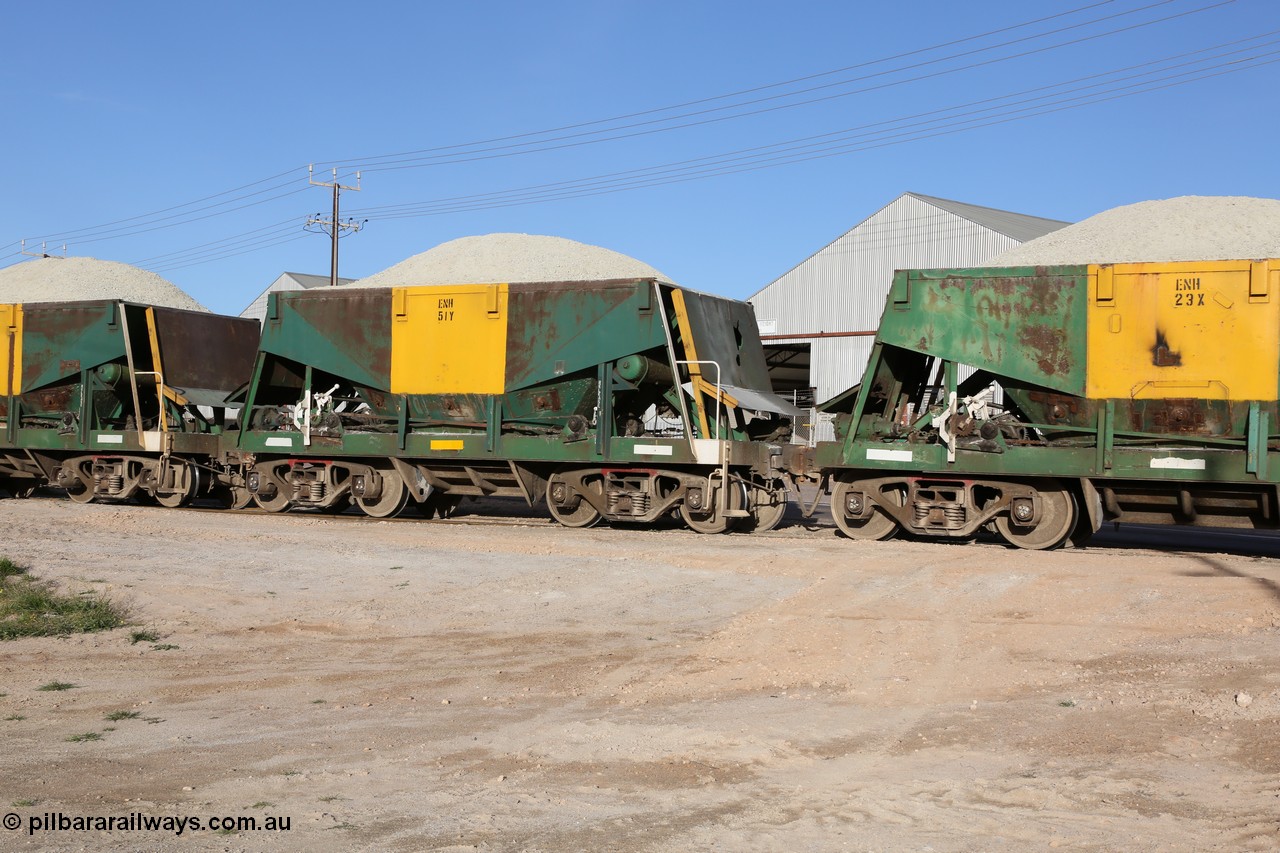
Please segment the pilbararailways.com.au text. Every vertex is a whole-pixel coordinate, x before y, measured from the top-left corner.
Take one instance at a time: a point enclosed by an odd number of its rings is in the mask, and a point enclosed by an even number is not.
[[[216,831],[229,832],[287,832],[291,830],[292,817],[286,816],[157,816],[135,812],[124,815],[103,816],[75,815],[59,812],[46,812],[23,817],[11,811],[0,820],[5,830],[12,831],[24,830],[27,835],[51,832],[83,832],[96,831],[119,832],[165,832],[180,836],[187,832]]]

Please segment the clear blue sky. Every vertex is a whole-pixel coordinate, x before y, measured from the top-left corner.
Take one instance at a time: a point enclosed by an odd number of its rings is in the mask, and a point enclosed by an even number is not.
[[[369,220],[363,231],[342,241],[342,276],[367,276],[448,239],[498,231],[550,234],[600,245],[641,258],[684,285],[741,298],[749,295],[906,190],[1073,222],[1115,205],[1188,194],[1280,196],[1277,153],[1280,5],[1276,0],[1009,0],[870,2],[629,2],[221,2],[53,2],[11,17],[0,69],[10,113],[0,140],[5,176],[0,219],[0,267],[19,261],[17,241],[138,265],[157,271],[215,310],[235,314],[283,271],[329,274],[329,240],[301,229],[308,214],[329,212],[329,191],[307,185],[308,162],[351,182],[360,167],[362,191],[343,195],[343,215]]]

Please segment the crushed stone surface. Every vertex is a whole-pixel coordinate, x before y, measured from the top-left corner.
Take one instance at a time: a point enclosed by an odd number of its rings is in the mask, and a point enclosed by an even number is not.
[[[155,273],[123,263],[84,257],[49,257],[19,263],[0,270],[0,303],[62,302],[112,299],[157,306],[199,311],[209,310],[172,283]]]
[[[1280,549],[1265,531],[1149,530],[1144,540],[1105,530],[1090,548],[1028,553],[987,540],[966,545],[840,539],[824,509],[807,520],[793,504],[782,527],[767,534],[698,535],[673,522],[566,530],[517,499],[466,501],[449,521],[84,505],[45,492],[26,500],[2,499],[8,558],[71,595],[91,589],[129,608],[133,624],[108,632],[0,643],[0,772],[7,811],[26,821],[52,813],[94,816],[289,816],[290,832],[2,832],[3,850],[88,851],[627,851],[631,853],[726,851],[1165,851],[1276,851],[1280,840]],[[76,685],[65,692],[40,689],[52,680]]]
[[[993,259],[992,266],[1104,263],[1125,263],[1280,258],[1280,200],[1237,196],[1185,196],[1162,200],[1153,200],[1113,208],[1009,250]]]
[[[670,281],[668,277],[653,267],[629,256],[604,248],[554,236],[507,233],[494,233],[455,239],[413,256],[383,271],[352,283],[347,287],[390,287],[445,284],[584,281],[623,278],[653,278]]]

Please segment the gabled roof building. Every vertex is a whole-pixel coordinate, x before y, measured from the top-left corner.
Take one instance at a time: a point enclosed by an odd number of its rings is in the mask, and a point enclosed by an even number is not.
[[[1001,253],[1071,223],[1027,215],[907,192],[750,297],[769,355],[776,390],[803,406],[833,398],[860,380],[895,269],[980,266]],[[830,438],[820,427],[816,439]]]
[[[243,310],[239,316],[247,318],[251,317],[258,320],[261,326],[266,315],[268,295],[273,292],[310,289],[316,287],[330,286],[330,276],[284,272]],[[354,280],[349,278],[338,278],[338,285],[347,284]]]

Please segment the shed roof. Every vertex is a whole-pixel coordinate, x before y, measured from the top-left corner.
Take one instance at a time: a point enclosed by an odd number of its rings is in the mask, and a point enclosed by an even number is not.
[[[915,193],[905,193],[909,195],[1016,240],[1025,242],[1072,224],[1068,222],[1023,214]]]

